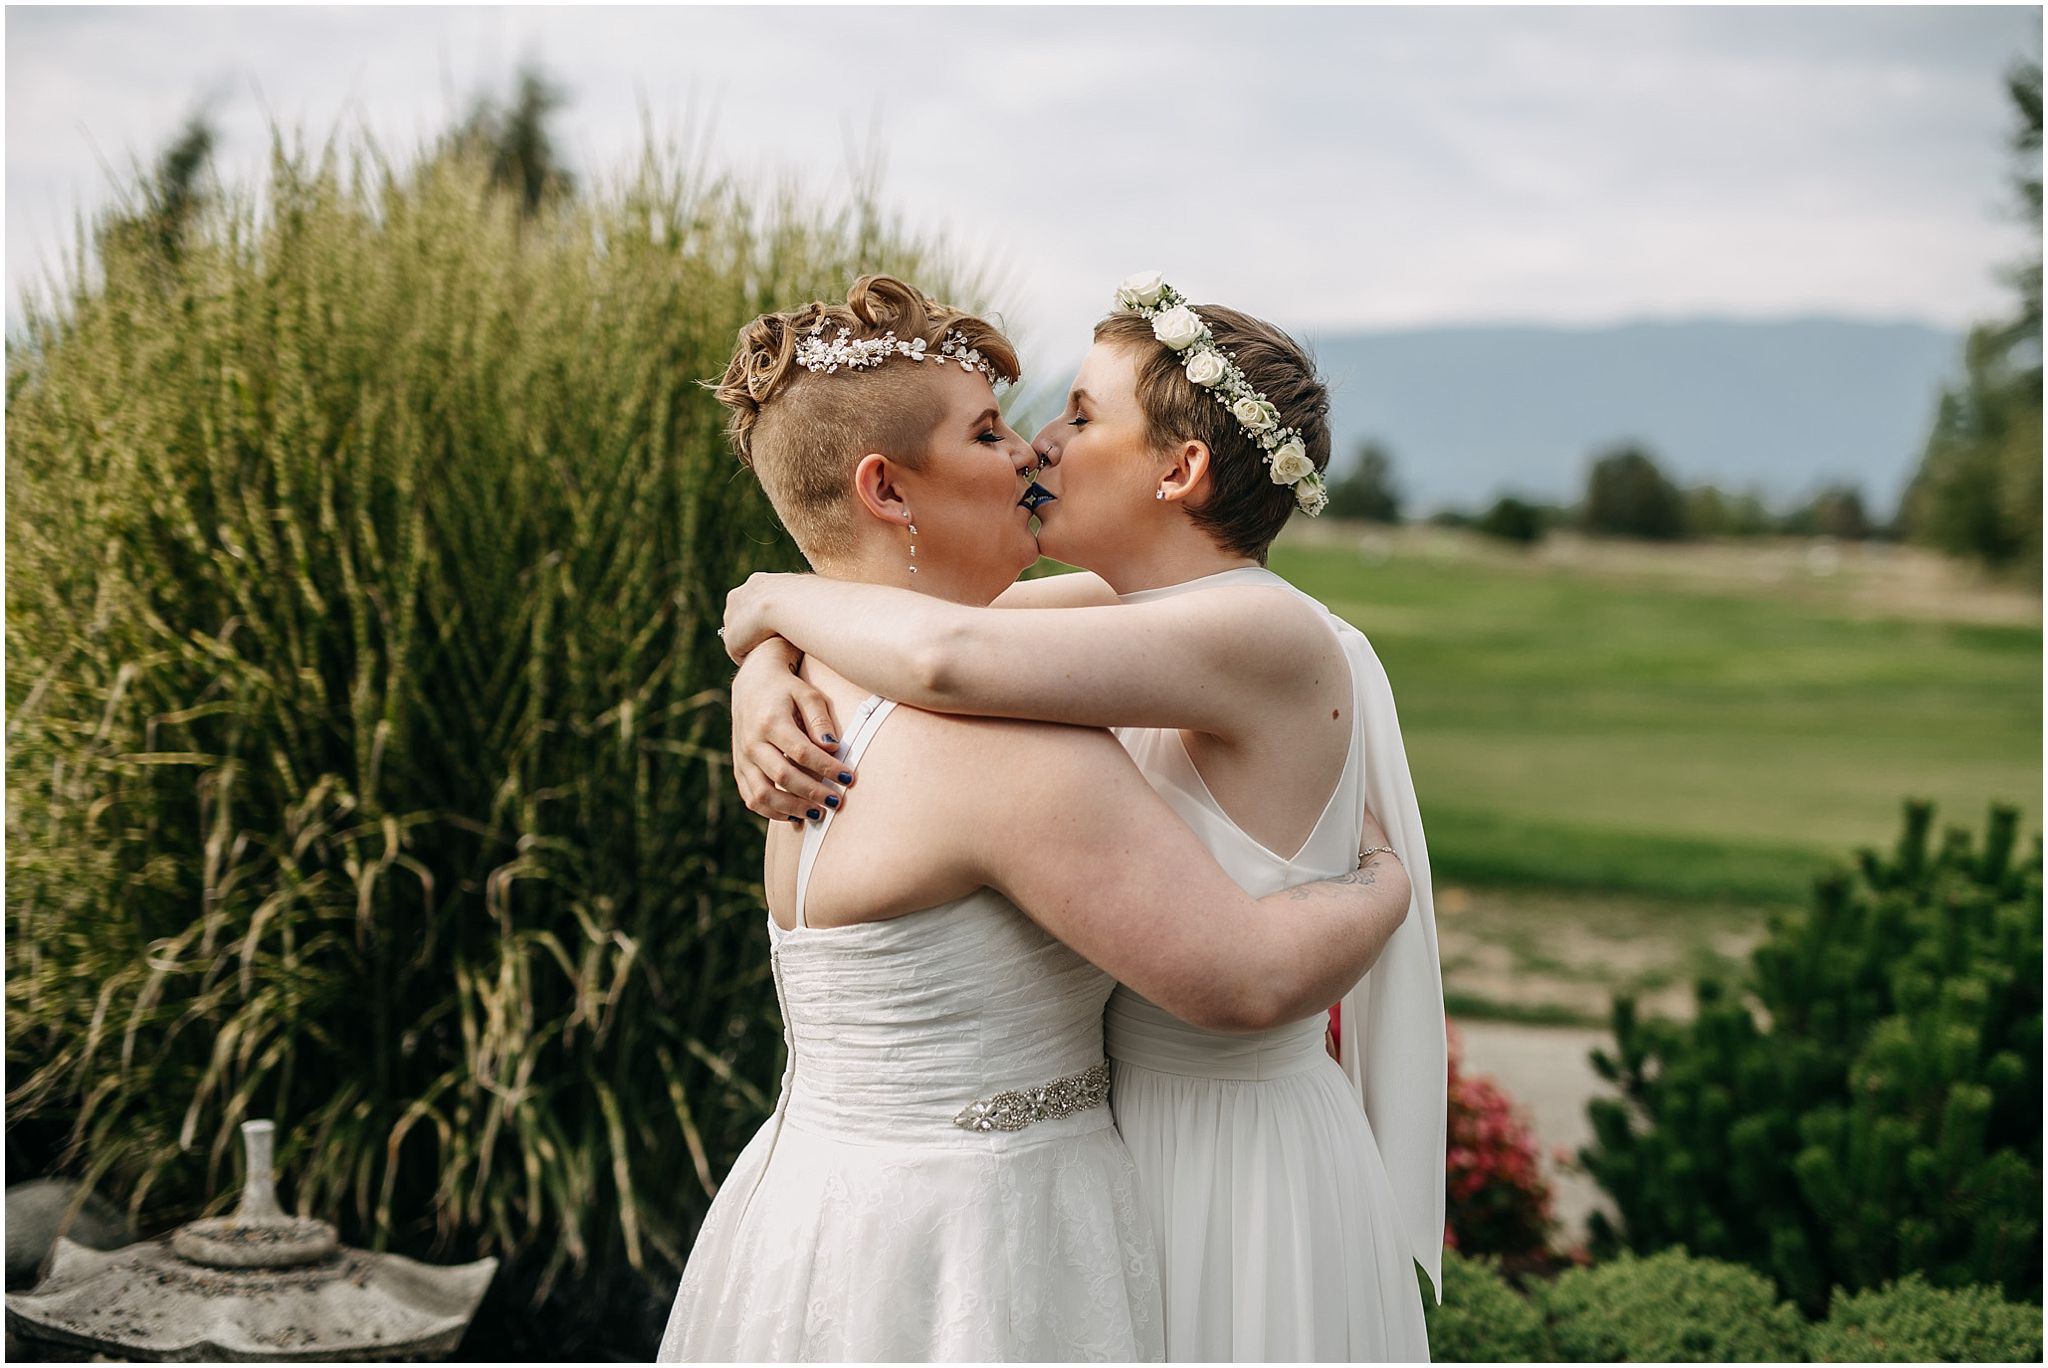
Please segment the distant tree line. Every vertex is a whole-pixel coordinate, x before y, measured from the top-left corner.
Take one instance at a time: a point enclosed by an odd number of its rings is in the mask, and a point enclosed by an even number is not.
[[[1713,537],[1826,536],[1849,540],[1899,537],[1899,522],[1879,523],[1868,514],[1861,492],[1852,484],[1829,484],[1809,497],[1773,509],[1758,490],[1725,491],[1709,483],[1682,487],[1663,472],[1652,452],[1632,442],[1605,451],[1592,460],[1582,497],[1573,504],[1548,503],[1504,494],[1482,510],[1446,509],[1429,516],[1433,524],[1470,528],[1513,543],[1535,544],[1553,529],[1568,528],[1595,534],[1667,541]],[[1400,524],[1402,497],[1394,481],[1392,457],[1383,443],[1361,443],[1347,473],[1329,482],[1330,515],[1387,524]]]

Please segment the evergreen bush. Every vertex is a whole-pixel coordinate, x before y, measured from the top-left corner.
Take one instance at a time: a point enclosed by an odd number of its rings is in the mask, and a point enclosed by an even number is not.
[[[1356,447],[1348,470],[1341,475],[1333,475],[1328,484],[1326,515],[1334,519],[1353,519],[1390,524],[1402,523],[1401,496],[1393,477],[1391,455],[1382,444],[1366,440]]]
[[[1479,520],[1477,530],[1491,537],[1523,545],[1532,545],[1542,540],[1547,530],[1541,510],[1513,496],[1503,496],[1497,500]]]
[[[1741,1265],[1690,1256],[1680,1247],[1642,1258],[1626,1253],[1609,1262],[1568,1270],[1532,1296],[1546,1318],[1559,1361],[1701,1362],[1802,1360],[1806,1325],[1794,1306],[1778,1300],[1768,1279]]]
[[[1913,538],[1954,555],[1972,558],[2036,587],[2041,580],[2043,427],[2042,420],[2042,68],[2038,59],[2021,58],[2006,74],[2005,84],[2015,118],[2009,139],[2020,220],[2032,227],[2034,240],[2004,277],[2019,289],[2009,313],[1971,328],[1962,347],[1962,377],[1944,389],[1916,471],[1902,499],[1897,520]]]
[[[2005,1301],[1993,1287],[1935,1288],[1916,1271],[1881,1288],[1852,1293],[1843,1288],[1836,1291],[1828,1320],[1809,1328],[1808,1355],[1813,1362],[2040,1362],[2043,1348],[2043,1319],[2041,1306]]]
[[[1597,1139],[1580,1157],[1618,1206],[1620,1230],[1598,1214],[1591,1221],[1594,1252],[1603,1257],[1624,1242],[1639,1253],[1677,1245],[1761,1269],[1810,1316],[1823,1315],[1833,1286],[1862,1290],[1917,1269],[1940,1288],[1992,1283],[2015,1301],[2040,1299],[2042,934],[2041,846],[2015,861],[2018,812],[1995,806],[1981,844],[1959,829],[1932,848],[1930,805],[1908,803],[1904,834],[1889,857],[1865,850],[1856,865],[1819,879],[1811,912],[1774,921],[1736,998],[1702,980],[1691,1024],[1638,1020],[1628,997],[1614,1002],[1615,1052],[1595,1051],[1594,1064],[1624,1095],[1588,1104]]]
[[[1433,1362],[1540,1362],[1554,1359],[1543,1317],[1530,1300],[1505,1281],[1496,1256],[1468,1256],[1446,1249],[1442,1265],[1444,1283],[1442,1304],[1438,1305],[1426,1279],[1417,1268],[1427,1325],[1430,1357]]]
[[[1590,532],[1655,540],[1681,540],[1686,534],[1684,494],[1664,474],[1650,454],[1636,445],[1623,445],[1597,458],[1589,470],[1581,514],[1582,525]]]
[[[267,186],[210,201],[184,224],[175,255],[102,222],[94,271],[77,263],[7,351],[7,1060],[10,1133],[44,1140],[36,1168],[78,1176],[160,1227],[234,1200],[238,1122],[275,1117],[285,1194],[357,1243],[439,1258],[501,1253],[540,1299],[563,1273],[603,1279],[629,1266],[669,1289],[717,1182],[770,1105],[782,1051],[766,960],[759,829],[729,782],[726,660],[715,635],[725,590],[754,570],[802,567],[722,437],[722,412],[698,382],[722,372],[739,325],[762,309],[842,294],[862,270],[890,270],[970,306],[975,286],[858,197],[839,212],[756,195],[735,178],[652,149],[618,183],[528,206],[459,147],[395,171],[374,150],[311,156],[275,135]]]

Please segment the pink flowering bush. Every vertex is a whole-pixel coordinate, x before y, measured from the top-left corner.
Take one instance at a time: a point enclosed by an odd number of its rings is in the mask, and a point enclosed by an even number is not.
[[[1447,1020],[1448,1059],[1446,1247],[1471,1255],[1529,1256],[1544,1253],[1553,1224],[1550,1186],[1540,1170],[1538,1143],[1529,1124],[1514,1111],[1511,1100],[1490,1077],[1465,1071],[1460,1036]]]

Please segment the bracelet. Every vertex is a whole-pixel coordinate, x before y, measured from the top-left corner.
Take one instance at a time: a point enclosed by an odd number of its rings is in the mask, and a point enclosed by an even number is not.
[[[1369,857],[1378,853],[1387,853],[1394,856],[1399,863],[1400,858],[1397,852],[1390,846],[1377,846],[1359,852],[1359,862],[1361,868]]]

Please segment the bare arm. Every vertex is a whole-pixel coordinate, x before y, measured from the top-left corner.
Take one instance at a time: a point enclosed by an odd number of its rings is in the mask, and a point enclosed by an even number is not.
[[[736,659],[755,643],[778,634],[868,690],[932,711],[1047,720],[1081,725],[1180,728],[1228,736],[1243,724],[1244,699],[1255,695],[1266,709],[1307,700],[1328,671],[1345,669],[1335,639],[1289,593],[1273,587],[1221,588],[1139,604],[1049,609],[971,607],[900,589],[800,575],[757,575],[727,597],[725,638]]]
[[[1001,608],[1048,608],[1116,605],[1118,598],[1108,584],[1092,572],[1076,571],[1015,582],[999,596],[993,606]]]
[[[1115,740],[1099,730],[972,721],[964,747],[940,763],[961,857],[978,880],[1000,891],[1052,934],[1147,998],[1195,1025],[1222,1030],[1256,1030],[1312,1016],[1343,996],[1370,968],[1407,914],[1411,892],[1405,869],[1385,856],[1348,875],[1254,899],[1234,882],[1145,780]],[[990,771],[1004,775],[1003,785],[986,783]]]

